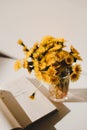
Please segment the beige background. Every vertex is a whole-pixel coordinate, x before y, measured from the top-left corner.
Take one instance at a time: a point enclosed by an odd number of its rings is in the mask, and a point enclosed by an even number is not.
[[[21,57],[24,55],[23,54],[20,47],[16,44],[18,39],[21,38],[29,47],[33,45],[35,41],[40,41],[43,36],[47,35],[51,35],[55,37],[64,37],[68,42],[65,44],[74,45],[80,52],[82,57],[86,59],[87,37],[86,39],[87,29],[87,0],[39,0],[0,0],[0,51],[2,51],[6,53],[7,54],[17,57]]]

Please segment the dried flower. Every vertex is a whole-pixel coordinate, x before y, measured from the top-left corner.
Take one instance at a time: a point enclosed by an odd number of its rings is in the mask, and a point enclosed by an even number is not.
[[[68,75],[69,73],[71,81],[77,81],[79,78],[82,70],[80,65],[79,64],[75,64],[78,60],[82,60],[82,58],[80,56],[78,51],[71,45],[70,49],[69,51],[65,50],[66,45],[63,43],[65,43],[65,39],[63,38],[55,38],[51,36],[45,36],[41,41],[40,43],[35,43],[32,48],[28,49],[25,45],[22,40],[19,40],[18,43],[19,44],[23,46],[23,51],[26,52],[25,55],[25,57],[22,64],[22,67],[27,69],[31,74],[32,70],[34,70],[35,74],[35,75],[39,80],[43,80],[48,83],[51,84],[59,84],[59,82],[60,78]],[[15,70],[19,70],[17,69],[21,68],[21,64],[18,60],[15,64]],[[32,95],[31,97],[33,97]]]
[[[19,60],[17,60],[14,65],[14,69],[15,71],[19,70],[22,66],[21,61]]]
[[[23,42],[20,38],[17,43],[21,45],[23,45]]]
[[[72,72],[70,76],[71,80],[71,81],[75,82],[76,81],[79,79],[80,74],[75,72],[73,72],[73,74]]]
[[[35,98],[35,92],[33,92],[32,95],[29,96],[30,99],[34,100]]]

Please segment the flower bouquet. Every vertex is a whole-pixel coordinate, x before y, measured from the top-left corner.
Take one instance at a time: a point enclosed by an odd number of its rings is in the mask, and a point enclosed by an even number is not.
[[[33,47],[29,49],[23,42],[22,40],[18,40],[18,44],[20,44],[23,48],[23,49],[25,56],[22,60],[17,60],[14,65],[14,69],[17,71],[18,70],[22,67],[28,70],[29,74],[30,73],[34,70],[35,76],[38,78],[36,79],[42,80],[49,84],[49,85],[53,86],[54,90],[52,88],[51,95],[53,92],[53,95],[55,91],[59,91],[60,93],[61,94],[55,93],[57,94],[53,96],[57,98],[64,98],[62,97],[66,96],[66,87],[69,83],[69,81],[68,80],[64,80],[64,86],[63,83],[61,85],[61,80],[63,81],[62,77],[63,78],[68,76],[68,79],[72,81],[73,82],[78,80],[80,76],[82,70],[80,64],[77,64],[77,61],[82,59],[80,56],[78,51],[71,45],[69,51],[66,46],[64,38],[57,38],[50,36],[46,36],[38,43],[39,42],[34,43]]]

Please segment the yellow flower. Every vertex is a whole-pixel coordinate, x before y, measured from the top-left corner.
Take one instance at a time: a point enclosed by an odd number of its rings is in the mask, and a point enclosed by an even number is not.
[[[21,62],[22,61],[18,60],[14,63],[14,69],[15,71],[19,70],[22,66]]]
[[[54,47],[54,42],[49,43],[51,44],[47,44],[47,46],[44,46],[46,51],[46,52],[50,52],[50,49]]]
[[[49,36],[45,36],[41,41],[40,45],[45,46],[52,42],[53,42],[54,38],[55,37]]]
[[[35,99],[35,94],[37,93],[33,92],[35,93],[31,93],[33,94],[28,97],[33,100]]]
[[[59,77],[57,76],[50,76],[50,83],[53,84],[59,84],[60,82]]]
[[[42,42],[49,41],[55,38],[53,36],[47,35],[49,36],[44,36],[41,41]]]
[[[36,59],[40,56],[40,54],[36,52],[34,53],[33,54],[33,58]]]
[[[83,60],[82,59],[79,55],[79,52],[72,46],[69,48],[71,49],[71,53],[73,56],[75,58],[79,60]]]
[[[46,58],[46,62],[47,66],[53,65],[55,63],[55,59],[53,57],[47,60]]]
[[[48,75],[51,76],[55,75],[56,73],[56,72],[55,68],[51,66],[51,68],[50,66],[47,72]]]
[[[39,70],[35,70],[35,76],[38,78],[36,79],[42,80],[42,74]]]
[[[41,54],[45,52],[46,51],[45,47],[41,46],[39,46],[41,47],[37,49],[37,53]]]
[[[48,54],[47,52],[45,56],[46,60],[53,58],[55,58],[55,54],[57,53],[54,52],[48,52]]]
[[[58,62],[61,62],[70,54],[66,51],[62,50],[56,53],[56,58]]]
[[[70,78],[72,82],[74,82],[78,80],[80,76],[80,74],[75,72],[73,72],[72,74],[71,72]]]
[[[47,72],[43,72],[42,75],[43,80],[48,83],[50,83],[50,78],[47,74]]]
[[[30,56],[32,55],[34,50],[32,48],[27,52],[26,53],[26,58],[32,57]]]
[[[54,51],[56,51],[62,48],[62,45],[60,44],[55,44],[54,47],[49,50],[49,52]]]
[[[17,43],[21,45],[23,44],[23,42],[20,38]]]
[[[63,50],[59,53],[62,55],[63,59],[65,59],[69,54],[67,51]]]
[[[34,43],[33,47],[31,48],[34,53],[38,48],[38,43],[36,43],[38,42]]]
[[[25,58],[23,61],[23,68],[28,68],[28,62]]]
[[[55,59],[53,57],[51,60],[51,58],[47,60],[46,61],[47,66],[49,66],[55,63]]]
[[[34,62],[33,63],[34,69],[38,68],[39,71],[39,63],[37,59],[36,59],[32,61]]]
[[[49,66],[55,63],[56,57],[55,56],[55,52],[50,52],[46,54],[45,59],[46,57],[46,62],[47,66]]]
[[[24,51],[29,51],[26,45],[25,47],[24,45],[23,50]]]
[[[46,62],[42,62],[38,65],[40,65],[39,68],[40,66],[40,70],[42,70],[46,68],[47,66],[46,67]]]
[[[72,64],[74,61],[73,57],[71,56],[73,55],[68,55],[65,59],[66,64]]]
[[[38,47],[38,43],[35,43],[33,47],[26,53],[26,58],[31,57],[31,56]]]
[[[71,44],[70,48],[72,53],[79,54],[79,53]]]
[[[73,66],[72,69],[73,71],[77,73],[81,73],[82,69],[81,71],[81,66],[78,64],[77,64]]]
[[[64,43],[65,41],[65,39],[63,38],[59,38],[55,39],[57,40],[57,42],[61,43],[60,42]]]
[[[73,57],[79,60],[83,60],[82,59],[78,54],[74,53],[72,53]]]
[[[62,62],[60,61],[64,60],[64,58],[61,52],[57,52],[56,55],[56,59],[58,62]]]
[[[44,56],[43,55],[40,61],[40,63],[46,62],[46,60]]]

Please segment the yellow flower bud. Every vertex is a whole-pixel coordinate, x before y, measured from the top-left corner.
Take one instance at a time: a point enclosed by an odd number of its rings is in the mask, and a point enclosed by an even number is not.
[[[21,45],[23,44],[23,42],[20,38],[17,43]]]

